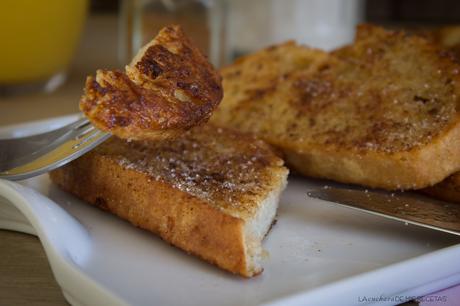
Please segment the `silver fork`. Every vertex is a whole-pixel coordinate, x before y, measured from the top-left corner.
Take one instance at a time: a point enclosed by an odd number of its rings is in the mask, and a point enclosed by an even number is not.
[[[110,137],[110,134],[101,131],[95,128],[85,117],[72,123],[55,130],[31,136],[16,138],[0,139],[0,178],[12,180],[17,180],[26,179],[55,169],[79,157],[92,149]]]

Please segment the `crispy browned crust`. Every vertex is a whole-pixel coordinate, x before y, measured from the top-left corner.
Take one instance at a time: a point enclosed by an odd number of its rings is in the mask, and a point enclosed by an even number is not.
[[[116,71],[98,70],[95,78],[91,76],[87,78],[85,92],[80,102],[80,109],[97,128],[112,133],[120,138],[131,139],[160,139],[173,137],[192,127],[206,122],[211,114],[222,98],[222,92],[221,79],[218,73],[201,53],[190,41],[185,35],[179,26],[170,26],[161,30],[155,39],[141,50],[130,65],[126,67],[126,72]]]
[[[222,213],[206,204],[207,203],[174,188],[168,184],[153,180],[145,174],[124,168],[109,158],[92,155],[83,158],[66,167],[52,172],[51,179],[63,189],[76,195],[86,201],[129,221],[139,227],[150,231],[158,235],[166,241],[188,252],[198,256],[231,272],[249,276],[246,270],[243,235],[243,220]]]
[[[433,186],[421,190],[421,192],[442,200],[460,203],[460,173],[456,172],[439,183]],[[458,57],[460,56],[460,26],[448,26],[430,31],[425,31],[425,35],[430,39],[448,49]]]
[[[441,182],[435,185],[421,190],[424,193],[439,199],[447,201],[452,202],[460,203],[460,173],[457,172],[447,178]]]
[[[289,43],[269,48],[239,60],[234,64],[222,70],[224,91],[224,99],[211,119],[216,124],[254,133],[282,149],[289,165],[304,175],[333,179],[338,181],[388,189],[417,189],[435,184],[460,168],[460,116],[458,112],[460,100],[460,66],[453,56],[428,40],[401,32],[394,32],[370,25],[363,25],[358,28],[357,38],[354,44],[329,53]]]
[[[282,166],[282,160],[275,155],[266,144],[256,140],[252,137],[209,126],[204,126],[191,130],[172,141],[152,142],[125,142],[119,139],[112,138],[89,153],[65,166],[51,172],[51,179],[63,189],[74,194],[92,204],[111,212],[141,228],[151,231],[170,243],[190,253],[198,256],[230,272],[249,277],[262,272],[261,268],[255,268],[248,264],[248,242],[244,230],[247,222],[252,219],[260,208],[262,200],[271,192],[282,187],[287,175],[287,169]]]

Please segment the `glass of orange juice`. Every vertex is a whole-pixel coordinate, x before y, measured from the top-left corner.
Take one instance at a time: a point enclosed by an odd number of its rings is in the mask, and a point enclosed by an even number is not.
[[[67,68],[71,60],[85,20],[88,4],[88,0],[0,0],[0,40],[3,44],[0,48],[0,94],[20,93],[38,89],[51,91],[64,82]]]

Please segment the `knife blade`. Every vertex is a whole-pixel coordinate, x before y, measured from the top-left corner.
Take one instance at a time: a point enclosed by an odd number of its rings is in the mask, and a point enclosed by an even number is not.
[[[310,197],[336,203],[340,205],[409,224],[420,226],[457,235],[460,235],[460,204],[443,202],[410,192],[390,192],[375,190],[344,188],[325,186],[325,187],[309,191],[307,194]]]

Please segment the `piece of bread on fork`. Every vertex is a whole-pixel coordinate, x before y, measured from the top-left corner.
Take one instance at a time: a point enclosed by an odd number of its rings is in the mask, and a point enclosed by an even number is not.
[[[155,38],[141,49],[124,71],[116,70],[98,70],[95,77],[91,76],[86,79],[85,93],[80,100],[80,109],[98,129],[111,133],[119,138],[140,140],[145,139],[156,140],[174,137],[197,125],[205,123],[222,98],[221,77],[205,57],[186,36],[179,26],[170,26],[162,29]]]

